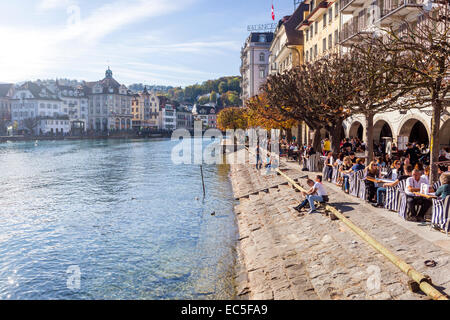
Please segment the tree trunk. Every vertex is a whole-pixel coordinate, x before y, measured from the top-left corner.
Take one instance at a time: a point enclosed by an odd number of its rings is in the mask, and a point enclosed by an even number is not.
[[[374,148],[373,139],[373,128],[374,114],[370,113],[366,115],[366,125],[365,129],[366,133],[366,148],[367,161],[369,161],[365,164],[368,165],[373,159]]]
[[[432,102],[433,109],[433,113],[431,121],[431,129],[430,152],[430,159],[431,179],[431,184],[437,182],[438,178],[438,169],[435,163],[439,162],[439,153],[440,139],[439,135],[440,123],[440,118],[442,107],[441,102],[437,99]]]
[[[313,147],[315,151],[320,153],[321,147],[321,127],[318,127],[314,129],[314,134],[312,143],[312,147]]]
[[[332,146],[332,150],[335,156],[339,155],[340,150],[340,146],[341,138],[343,134],[343,124],[342,126],[343,121],[342,120],[338,120],[332,128],[330,135]]]
[[[288,143],[291,143],[292,141],[292,129],[285,129],[286,135],[286,136]]]

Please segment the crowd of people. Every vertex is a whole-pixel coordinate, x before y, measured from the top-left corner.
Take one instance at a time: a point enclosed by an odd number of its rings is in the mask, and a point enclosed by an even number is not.
[[[311,213],[315,211],[314,201],[323,202],[328,201],[326,191],[322,184],[322,180],[335,183],[342,188],[344,192],[349,193],[352,177],[358,172],[362,171],[361,175],[365,188],[364,199],[369,202],[375,207],[385,207],[386,195],[388,190],[402,186],[402,190],[406,195],[406,206],[407,214],[405,218],[409,221],[424,222],[426,213],[432,205],[432,198],[442,200],[450,195],[450,147],[441,148],[438,167],[439,181],[434,184],[430,184],[430,150],[425,144],[413,143],[408,143],[405,150],[399,151],[396,145],[392,143],[389,152],[385,143],[375,144],[374,160],[367,164],[365,153],[366,147],[365,143],[356,138],[342,140],[338,154],[332,151],[330,139],[326,138],[322,142],[321,156],[323,163],[323,174],[316,177],[316,181],[308,180],[309,191],[304,194],[305,200],[295,208],[299,212],[309,206]],[[280,140],[280,155],[290,158],[301,163],[314,154],[318,153],[310,144],[302,145],[294,141],[289,143],[285,140]]]

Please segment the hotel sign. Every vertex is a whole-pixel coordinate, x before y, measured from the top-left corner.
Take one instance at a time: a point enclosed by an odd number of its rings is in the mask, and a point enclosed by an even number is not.
[[[276,29],[277,25],[276,23],[269,23],[267,24],[250,25],[246,27],[249,32],[272,32]]]

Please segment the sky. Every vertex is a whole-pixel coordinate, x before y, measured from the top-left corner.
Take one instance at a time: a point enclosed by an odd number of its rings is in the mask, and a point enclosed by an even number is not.
[[[22,0],[18,1],[0,0],[0,82],[14,83],[29,80],[64,78],[91,81],[96,81],[103,78],[109,64],[116,80],[127,85],[134,83],[143,83],[147,85],[158,85],[185,86],[224,76],[239,75],[240,59],[240,50],[248,35],[247,25],[271,23],[271,12],[272,0],[87,0]],[[276,20],[292,13],[294,8],[293,0],[274,0]]]

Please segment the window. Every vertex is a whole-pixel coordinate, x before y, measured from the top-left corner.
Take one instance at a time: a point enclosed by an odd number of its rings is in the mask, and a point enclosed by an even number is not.
[[[327,48],[326,47],[326,38],[323,38],[323,52],[325,52]]]
[[[323,28],[326,28],[327,20],[327,13],[324,13],[323,18]]]
[[[319,33],[318,32],[318,23],[316,20],[315,25],[315,34]]]
[[[333,9],[331,6],[328,11],[329,24],[330,23],[332,22],[333,15],[332,14]]]
[[[313,36],[314,25],[311,25],[310,32],[310,37],[312,40]]]
[[[305,37],[307,42],[309,39],[308,40],[309,36],[308,38],[309,35],[309,30],[310,29],[306,30]]]
[[[259,42],[266,42],[266,36],[264,35],[260,35],[259,38]]]
[[[313,48],[310,48],[310,59],[309,57],[310,61],[312,61],[313,57]]]
[[[335,30],[335,34],[334,32],[335,36],[334,34],[335,39],[334,44],[336,45],[337,44],[339,40],[338,41],[339,35],[338,34],[338,30]]]
[[[265,78],[265,70],[260,70],[260,78]]]
[[[336,1],[335,6],[335,17],[339,16],[338,15],[339,9],[339,1]]]
[[[315,44],[314,47],[314,57],[317,57],[318,52],[317,48],[317,44]]]
[[[305,56],[305,61],[308,62],[308,57],[309,53],[307,50]]]
[[[260,53],[260,57],[259,58],[260,62],[265,62],[265,54],[264,53]]]
[[[329,34],[328,39],[328,49],[331,49],[332,47],[332,34]]]

